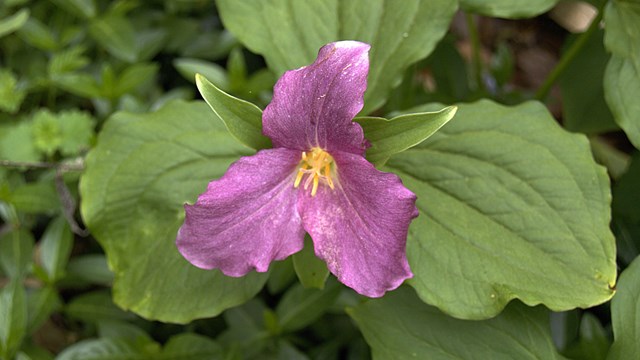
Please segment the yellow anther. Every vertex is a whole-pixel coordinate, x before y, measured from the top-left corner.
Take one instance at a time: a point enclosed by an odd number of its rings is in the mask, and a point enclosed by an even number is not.
[[[325,151],[319,148],[314,148],[309,152],[302,152],[301,157],[301,161],[299,170],[294,182],[294,188],[298,188],[305,174],[309,175],[308,176],[304,183],[304,189],[306,190],[313,183],[311,191],[311,195],[315,197],[321,180],[325,183],[332,189],[334,189],[334,184],[331,175],[331,164],[333,163],[333,159],[331,155]]]

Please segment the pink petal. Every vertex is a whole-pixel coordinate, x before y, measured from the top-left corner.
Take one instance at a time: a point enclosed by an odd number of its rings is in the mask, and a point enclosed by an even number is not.
[[[363,155],[365,148],[363,132],[359,124],[351,121],[362,108],[369,66],[368,55],[370,45],[354,41],[344,41],[328,44],[321,48],[315,62],[308,66],[295,70],[285,72],[275,86],[273,99],[263,113],[263,133],[272,139],[274,147],[283,147],[305,151],[317,147],[330,151],[344,151]]]
[[[416,196],[402,185],[401,181],[396,175],[379,171],[362,157],[357,155],[343,152],[332,152],[337,167],[336,169],[335,190],[325,185],[321,186],[315,196],[301,190],[300,209],[304,228],[311,236],[314,242],[316,255],[326,261],[329,270],[343,283],[363,295],[371,297],[380,297],[387,291],[395,289],[406,279],[412,276],[406,256],[406,241],[409,224],[418,214],[415,204]]]
[[[206,192],[201,194],[194,205],[185,205],[186,217],[177,237],[177,247],[184,257],[195,266],[206,269],[219,268],[225,275],[239,277],[254,269],[260,272],[266,272],[272,260],[281,260],[302,249],[304,233],[296,207],[297,195],[293,186],[300,155],[299,151],[284,149],[267,149],[249,157],[244,157],[232,164],[223,177],[210,183]]]

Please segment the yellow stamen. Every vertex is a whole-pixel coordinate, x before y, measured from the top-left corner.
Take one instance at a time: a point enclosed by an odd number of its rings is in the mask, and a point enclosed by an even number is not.
[[[305,174],[309,175],[308,176],[304,183],[304,190],[308,189],[309,185],[313,184],[311,191],[311,195],[315,197],[321,180],[325,183],[332,189],[334,189],[334,184],[331,175],[331,164],[333,163],[333,159],[331,155],[325,151],[319,148],[314,148],[308,153],[302,151],[300,168],[294,182],[294,188],[298,188]]]

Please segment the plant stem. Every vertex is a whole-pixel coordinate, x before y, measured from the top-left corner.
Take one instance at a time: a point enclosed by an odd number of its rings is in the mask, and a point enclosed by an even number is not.
[[[480,43],[479,36],[475,19],[474,15],[469,13],[465,13],[466,23],[469,35],[469,39],[471,44],[472,58],[471,57],[473,77],[475,84],[476,89],[483,87],[482,74],[482,69],[483,69],[481,56],[480,49]]]
[[[540,87],[537,90],[534,99],[545,102],[544,101],[547,97],[552,87],[564,71],[571,63],[588,41],[592,35],[598,28],[603,16],[603,8],[599,8],[597,15],[593,20],[588,29],[583,33],[574,41],[566,52],[562,56],[559,61]]]

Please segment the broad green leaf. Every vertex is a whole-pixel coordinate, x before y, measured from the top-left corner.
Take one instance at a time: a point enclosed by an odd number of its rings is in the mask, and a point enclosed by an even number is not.
[[[508,108],[486,100],[460,106],[455,119],[423,143],[391,158],[385,168],[400,175],[405,185],[417,195],[420,216],[411,223],[407,253],[414,276],[409,282],[423,300],[458,318],[475,319],[489,318],[498,314],[511,299],[518,298],[528,305],[543,304],[555,311],[594,306],[613,297],[616,278],[615,243],[609,227],[611,198],[606,170],[593,161],[586,136],[564,131],[541,104],[532,102]]]
[[[129,20],[123,17],[115,15],[111,15],[105,17],[93,19],[90,24],[89,28],[89,32],[95,41],[108,51],[111,55],[123,61],[131,63],[136,61],[138,56],[135,40],[135,31]]]
[[[225,358],[221,346],[209,338],[204,336],[192,333],[184,333],[171,337],[165,346],[162,353],[162,357],[168,359],[194,360],[207,359],[213,360]]]
[[[159,345],[155,344],[147,348],[139,349],[133,342],[123,339],[101,338],[99,339],[90,339],[81,341],[66,348],[56,357],[56,360],[129,360],[156,359],[160,351]]]
[[[3,111],[11,113],[17,112],[24,99],[26,92],[24,89],[19,87],[17,79],[13,73],[9,70],[0,68],[0,111]]]
[[[58,216],[56,219],[52,220],[43,235],[40,241],[40,254],[41,263],[47,274],[50,282],[54,283],[62,277],[70,255],[73,244],[73,236],[66,220],[63,216]]]
[[[89,323],[95,323],[104,320],[130,320],[136,317],[131,313],[126,312],[116,306],[113,302],[109,291],[95,291],[74,297],[72,301],[65,307],[65,313],[71,317]]]
[[[17,279],[25,277],[31,266],[34,241],[33,234],[25,229],[16,229],[0,236],[0,266],[5,274],[12,279]]]
[[[559,80],[563,106],[563,126],[569,130],[587,133],[598,133],[617,130],[618,128],[605,101],[603,84],[604,72],[610,56],[606,53],[603,44],[603,31],[596,31],[562,74]]]
[[[435,308],[422,303],[410,288],[403,287],[380,299],[372,300],[347,311],[357,323],[372,350],[373,360],[392,359],[555,359],[560,359],[551,340],[548,322],[548,314],[542,307],[530,308],[518,303],[510,304],[501,315],[489,320],[479,321],[458,320],[445,315]]]
[[[92,18],[96,16],[96,5],[94,0],[52,0],[55,4],[69,12],[75,15],[80,16],[86,18]]]
[[[22,286],[22,281],[16,279],[0,289],[0,358],[7,359],[11,359],[19,347],[26,333],[27,323],[27,306],[24,288]]]
[[[285,331],[294,331],[306,327],[321,317],[324,313],[336,300],[342,287],[335,281],[330,281],[324,290],[312,289],[307,289],[299,284],[294,285],[282,298],[276,309],[276,314],[281,328]]]
[[[0,38],[13,32],[21,28],[25,24],[29,17],[30,13],[29,9],[23,8],[14,14],[10,16],[0,19]]]
[[[369,86],[365,96],[365,114],[383,105],[391,89],[400,83],[403,72],[408,66],[429,55],[437,43],[444,35],[457,8],[457,2],[446,0],[407,0],[403,1],[365,0],[342,1],[334,0],[313,0],[307,1],[285,0],[218,0],[217,6],[225,26],[250,50],[264,56],[269,67],[279,75],[287,70],[310,64],[315,58],[320,47],[330,42],[341,40],[358,40],[371,44]]]
[[[175,236],[184,216],[184,202],[194,202],[198,194],[204,191],[208,182],[222,175],[230,163],[242,155],[247,155],[251,152],[229,136],[222,123],[203,102],[190,102],[175,101],[168,104],[157,112],[148,114],[117,113],[107,120],[98,138],[96,147],[87,155],[85,172],[81,178],[80,189],[82,197],[81,212],[86,224],[105,250],[111,268],[115,273],[114,300],[120,306],[148,318],[171,322],[187,322],[195,318],[215,316],[227,308],[243,303],[261,289],[267,278],[265,274],[252,273],[242,278],[229,278],[216,271],[207,271],[199,269],[187,262],[176,249]]]
[[[325,262],[320,259],[315,255],[313,242],[310,237],[311,236],[306,235],[304,241],[304,246],[302,250],[292,256],[295,272],[301,284],[307,288],[324,289],[329,272]]]
[[[229,90],[229,80],[225,69],[221,66],[209,61],[187,58],[178,58],[173,61],[174,66],[184,78],[192,82],[197,82],[196,76],[198,75],[206,79],[220,89]]]
[[[612,346],[609,353],[608,359],[613,360],[634,359],[640,352],[640,257],[637,257],[628,268],[623,271],[620,277],[617,290],[618,292],[611,302],[612,322],[615,341]]]
[[[378,166],[382,165],[393,155],[401,152],[420,143],[432,135],[450,120],[451,120],[457,111],[457,107],[448,107],[437,112],[431,112],[419,113],[397,116],[390,120],[370,117],[356,118],[356,121],[361,124],[364,130],[366,139],[371,143],[371,147],[367,151],[366,156],[368,160]]]
[[[50,316],[53,312],[59,310],[62,303],[62,301],[57,293],[55,288],[51,286],[47,286],[30,291],[27,295],[28,320],[27,325],[28,333],[31,333],[40,327]]]
[[[605,46],[612,54],[605,72],[604,83],[605,97],[618,124],[625,132],[636,148],[640,148],[640,104],[637,100],[640,89],[640,2],[635,0],[631,1],[614,0],[607,4],[605,12]]]
[[[460,0],[460,5],[465,11],[477,13],[491,17],[508,18],[512,19],[533,17],[543,13],[551,9],[559,0]]]
[[[262,111],[256,106],[250,103],[227,94],[208,81],[203,75],[196,74],[196,84],[202,96],[217,116],[221,119],[231,135],[244,144],[255,149],[271,148],[271,140],[262,134]]]

